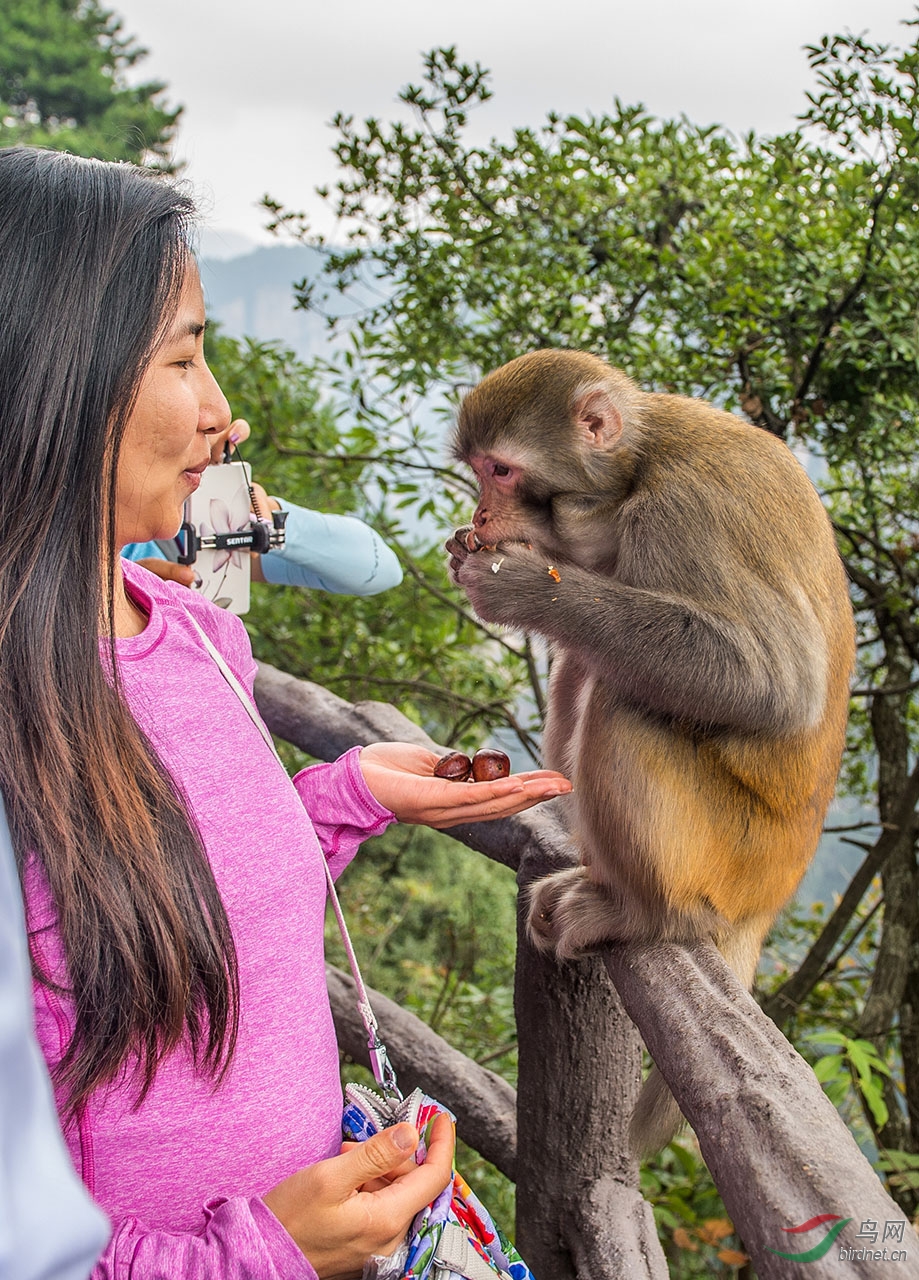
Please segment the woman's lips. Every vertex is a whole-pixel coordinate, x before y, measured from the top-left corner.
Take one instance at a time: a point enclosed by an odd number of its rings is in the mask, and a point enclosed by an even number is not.
[[[210,456],[205,461],[183,471],[183,476],[186,482],[193,491],[199,487],[203,474],[210,462]]]

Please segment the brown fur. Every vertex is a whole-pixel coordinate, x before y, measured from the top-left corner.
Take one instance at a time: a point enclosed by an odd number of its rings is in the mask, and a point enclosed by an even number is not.
[[[471,553],[459,533],[448,545],[453,573],[481,618],[545,635],[553,650],[544,762],[570,775],[575,790],[567,802],[582,864],[534,885],[528,922],[535,945],[568,959],[611,941],[713,937],[743,982],[751,985],[763,939],[777,914],[795,890],[815,850],[834,787],[844,741],[855,634],[846,581],[828,518],[803,469],[780,440],[700,400],[642,393],[630,380],[591,355],[547,351],[522,357],[487,377],[463,402],[456,429],[455,453],[475,469],[482,491],[472,527],[484,548]],[[636,1141],[644,1150],[667,1140],[678,1114],[666,1090],[654,1081],[638,1106]]]

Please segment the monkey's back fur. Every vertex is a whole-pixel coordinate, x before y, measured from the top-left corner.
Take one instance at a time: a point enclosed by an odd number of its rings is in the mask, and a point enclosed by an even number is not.
[[[496,371],[471,392],[460,409],[456,452],[475,467],[483,490],[474,525],[481,541],[501,555],[499,570],[489,573],[489,549],[454,558],[454,572],[482,618],[545,634],[553,653],[544,748],[545,764],[570,776],[574,791],[565,801],[582,866],[539,881],[531,893],[530,928],[535,942],[565,959],[615,940],[713,938],[745,985],[751,985],[764,936],[812,859],[835,785],[845,734],[855,635],[846,579],[828,517],[803,469],[781,440],[705,402],[677,396],[643,394],[619,371],[580,353],[538,351]],[[660,1082],[649,1083],[636,1122],[639,1146],[649,1150],[669,1138],[678,1112]]]

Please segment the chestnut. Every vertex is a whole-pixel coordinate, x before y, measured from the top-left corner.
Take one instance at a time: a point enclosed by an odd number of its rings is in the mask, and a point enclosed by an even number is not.
[[[434,766],[434,776],[446,780],[462,782],[469,779],[472,769],[472,762],[466,754],[458,751],[454,751],[442,757]]]
[[[473,780],[477,782],[486,781],[492,781],[508,776],[510,772],[510,760],[505,752],[491,748],[484,748],[477,751],[472,759],[471,765]]]

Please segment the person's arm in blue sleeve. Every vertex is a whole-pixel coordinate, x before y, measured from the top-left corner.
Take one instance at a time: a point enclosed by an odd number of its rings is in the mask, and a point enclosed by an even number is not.
[[[280,509],[288,512],[284,547],[270,551],[260,558],[261,572],[267,582],[319,589],[332,593],[368,596],[390,589],[402,582],[402,568],[394,552],[371,527],[356,517],[317,512],[297,506],[283,499],[274,498]]]
[[[110,1235],[107,1220],[77,1177],[60,1131],[47,1070],[34,1035],[29,961],[20,889],[5,812],[0,798],[0,1275],[5,1280],[86,1280]]]
[[[166,559],[165,553],[156,541],[139,543],[131,543],[124,546],[121,550],[121,555],[127,559],[136,562],[149,558],[156,559]]]

